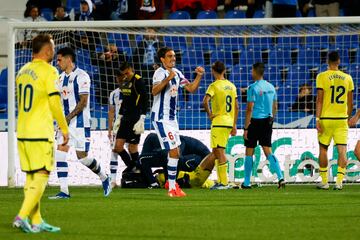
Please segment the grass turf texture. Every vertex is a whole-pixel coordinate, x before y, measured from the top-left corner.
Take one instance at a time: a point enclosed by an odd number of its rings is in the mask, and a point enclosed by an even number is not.
[[[344,191],[322,190],[316,190],[312,185],[298,185],[288,186],[283,190],[279,190],[274,185],[250,190],[228,190],[216,191],[193,189],[186,189],[187,198],[173,199],[168,197],[165,190],[159,189],[115,189],[108,198],[102,197],[102,188],[71,188],[72,198],[67,200],[48,200],[48,196],[57,193],[58,188],[47,188],[42,201],[42,215],[49,223],[62,228],[61,233],[24,234],[18,229],[11,228],[12,221],[19,209],[23,198],[22,189],[14,189],[0,188],[0,240],[11,239],[65,239],[69,240],[86,239],[225,239],[359,239],[360,233],[360,185],[345,185]]]

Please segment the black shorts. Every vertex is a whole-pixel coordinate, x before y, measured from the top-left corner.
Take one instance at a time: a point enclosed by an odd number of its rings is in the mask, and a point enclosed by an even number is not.
[[[135,134],[133,129],[134,125],[137,121],[133,121],[125,120],[121,119],[120,126],[117,132],[116,139],[125,139],[127,143],[134,144],[139,144],[140,140],[140,134]]]
[[[259,145],[269,147],[273,146],[272,145],[271,140],[272,136],[272,132],[273,118],[268,117],[270,118],[260,119],[252,119],[248,128],[248,140],[245,140],[245,146],[249,148],[255,148],[259,141]]]

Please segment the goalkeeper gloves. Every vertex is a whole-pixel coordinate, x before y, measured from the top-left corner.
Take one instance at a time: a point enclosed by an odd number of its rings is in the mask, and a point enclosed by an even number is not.
[[[140,134],[144,133],[144,121],[146,116],[145,115],[141,115],[139,119],[135,124],[133,128],[133,129],[135,133],[136,134]]]
[[[113,125],[113,131],[114,135],[116,135],[118,130],[119,129],[122,116],[123,115],[118,115],[118,118],[117,116],[116,120]]]

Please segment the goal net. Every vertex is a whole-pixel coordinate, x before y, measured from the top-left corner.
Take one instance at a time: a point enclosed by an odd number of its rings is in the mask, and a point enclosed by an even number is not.
[[[352,75],[356,88],[354,94],[355,107],[360,99],[360,94],[358,89],[360,60],[359,44],[360,18],[341,18],[337,20],[314,19],[310,20],[288,19],[288,25],[283,25],[276,19],[193,21],[171,21],[101,22],[41,23],[40,24],[22,23],[12,23],[9,41],[9,88],[14,90],[14,85],[10,84],[19,68],[32,59],[31,37],[40,32],[50,33],[55,40],[56,50],[66,46],[71,47],[76,51],[76,66],[83,69],[91,76],[91,92],[90,96],[92,138],[91,155],[100,160],[103,167],[108,168],[110,156],[110,147],[107,137],[107,127],[108,99],[110,92],[117,87],[115,73],[121,63],[127,61],[132,64],[136,73],[142,76],[147,86],[151,106],[151,89],[154,70],[161,64],[156,56],[157,49],[162,46],[172,47],[176,54],[176,66],[190,81],[194,79],[196,66],[204,66],[205,72],[199,88],[193,95],[184,91],[179,91],[178,120],[181,133],[200,139],[208,146],[210,124],[202,105],[202,100],[209,85],[213,80],[210,67],[217,59],[227,64],[226,77],[236,85],[238,92],[239,109],[238,126],[238,136],[231,138],[226,150],[230,164],[230,179],[242,182],[243,174],[243,156],[244,150],[242,132],[245,116],[247,87],[252,83],[251,68],[253,63],[262,62],[266,64],[264,78],[276,86],[278,99],[278,113],[275,118],[273,139],[275,152],[281,161],[281,167],[289,181],[312,181],[318,179],[317,158],[318,154],[314,115],[316,90],[315,79],[318,73],[327,69],[326,58],[329,51],[337,50],[341,57],[340,69]],[[9,90],[9,117],[9,184],[23,185],[24,177],[19,168],[15,152],[16,146],[13,134],[15,130],[15,102],[14,93]],[[76,160],[76,156],[72,154],[69,158],[70,166],[70,183],[76,185],[88,185],[101,183]],[[255,159],[255,181],[273,182],[273,173],[262,163],[265,158],[257,148]],[[357,129],[351,129],[349,147],[353,148],[357,140]],[[356,180],[359,173],[356,164],[352,164],[354,172],[346,178],[351,181]],[[146,119],[146,130],[152,131],[149,115]],[[53,174],[49,184],[57,184],[57,178]],[[330,152],[332,162],[336,161],[336,152]],[[349,150],[349,159],[354,159],[354,154]],[[335,176],[335,166],[330,176]],[[52,64],[56,66],[56,56]],[[298,102],[300,96],[303,101]]]

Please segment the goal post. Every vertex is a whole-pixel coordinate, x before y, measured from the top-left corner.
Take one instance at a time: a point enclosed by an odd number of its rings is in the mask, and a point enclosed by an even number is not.
[[[210,66],[213,61],[218,60],[225,61],[227,68],[227,77],[234,82],[238,89],[240,111],[237,129],[241,129],[245,116],[243,112],[246,101],[246,88],[251,82],[250,66],[258,60],[266,63],[265,77],[276,86],[278,91],[279,111],[274,127],[280,129],[308,128],[307,131],[314,128],[314,116],[308,112],[291,111],[291,105],[295,100],[301,84],[309,84],[314,94],[314,79],[317,73],[325,68],[324,55],[331,50],[339,50],[343,57],[349,57],[344,62],[344,70],[357,75],[352,77],[359,83],[358,79],[360,68],[359,45],[360,17],[346,17],[326,18],[319,18],[245,19],[185,20],[107,21],[75,22],[9,22],[8,47],[8,170],[8,186],[17,186],[19,182],[16,177],[18,167],[15,163],[16,155],[16,134],[15,75],[19,67],[31,59],[31,49],[22,45],[15,50],[19,32],[28,31],[46,32],[54,35],[56,47],[67,46],[78,47],[77,52],[78,66],[84,68],[94,80],[92,92],[91,109],[93,130],[106,131],[107,125],[106,121],[108,92],[115,86],[114,71],[110,72],[103,66],[104,46],[114,44],[126,60],[141,67],[134,72],[144,73],[143,62],[134,62],[137,44],[143,39],[147,28],[154,28],[156,36],[161,44],[173,47],[177,55],[177,66],[189,79],[193,81],[193,70],[198,65],[204,65],[207,72],[197,92],[193,95],[179,93],[179,121],[180,129],[192,136],[191,131],[209,131],[210,124],[201,106],[201,102],[207,87],[212,81]],[[94,41],[87,45],[81,40],[83,35]],[[150,119],[146,119],[146,129],[151,130]],[[360,99],[356,90],[355,102]],[[92,49],[85,49],[86,45]]]

